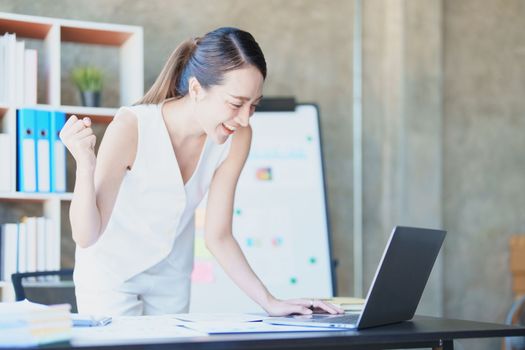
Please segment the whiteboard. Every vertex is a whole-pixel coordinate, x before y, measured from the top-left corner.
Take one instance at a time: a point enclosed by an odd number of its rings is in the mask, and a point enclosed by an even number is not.
[[[333,297],[332,270],[320,135],[318,111],[315,105],[297,105],[294,111],[257,112],[249,119],[253,130],[251,150],[238,182],[234,205],[233,222],[233,233],[252,268],[273,295],[280,299],[304,297]],[[192,281],[190,312],[262,312],[261,308],[244,294],[229,278],[204,245],[205,199],[195,212],[195,257]]]

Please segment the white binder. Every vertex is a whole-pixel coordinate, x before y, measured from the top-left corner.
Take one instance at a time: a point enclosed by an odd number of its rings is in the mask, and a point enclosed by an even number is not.
[[[37,228],[36,232],[37,244],[37,271],[45,271],[47,267],[47,242],[49,238],[46,231],[46,217],[39,217],[35,219]]]
[[[8,134],[0,134],[0,192],[10,192],[15,189],[11,189],[11,178],[12,174],[11,163],[11,151],[11,136]]]

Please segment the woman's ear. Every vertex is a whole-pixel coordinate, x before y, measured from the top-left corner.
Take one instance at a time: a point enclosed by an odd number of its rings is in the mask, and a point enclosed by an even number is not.
[[[188,82],[188,92],[192,101],[197,102],[203,99],[204,95],[205,95],[205,91],[202,87],[199,82],[195,77],[191,77]]]

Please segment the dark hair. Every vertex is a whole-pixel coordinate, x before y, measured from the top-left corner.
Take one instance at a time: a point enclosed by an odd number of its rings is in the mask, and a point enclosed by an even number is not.
[[[204,88],[221,84],[225,73],[248,65],[252,65],[257,68],[265,80],[267,72],[266,62],[262,51],[258,44],[250,33],[236,28],[228,27],[222,27],[208,33],[202,38],[189,39],[180,44],[172,53],[151,88],[137,104],[150,104],[159,103],[168,98],[179,98],[185,96],[188,92],[188,82],[191,77],[195,77]]]

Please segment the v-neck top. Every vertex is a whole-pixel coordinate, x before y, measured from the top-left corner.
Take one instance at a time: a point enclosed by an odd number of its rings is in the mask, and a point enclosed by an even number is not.
[[[206,134],[204,143],[201,150],[197,164],[190,177],[184,185],[186,187],[192,181],[195,176],[194,176],[198,169],[202,160],[203,156],[206,151],[207,144],[209,140],[209,138]],[[163,101],[158,106],[160,117],[164,126],[165,131],[168,136],[168,141],[169,139],[171,144],[171,140],[169,134],[168,128],[164,119],[163,111],[162,110],[164,105],[167,100]],[[178,163],[176,156],[175,151],[173,150],[173,154],[178,165]],[[179,167],[179,172],[180,170],[180,165]],[[181,177],[182,179],[182,173],[181,175],[180,173]],[[172,147],[173,148],[173,144]]]
[[[207,137],[202,149],[198,163],[189,180],[184,184],[179,166],[161,110],[162,104],[151,104],[125,107],[137,117],[138,125],[138,140],[136,157],[132,169],[127,171],[121,184],[112,213],[105,230],[96,243],[86,248],[76,247],[75,275],[75,285],[82,286],[96,285],[114,287],[153,266],[169,256],[170,261],[180,278],[181,283],[189,284],[193,263],[194,233],[194,211],[207,192],[215,171],[226,157],[231,145],[231,137],[222,145],[216,144]]]

